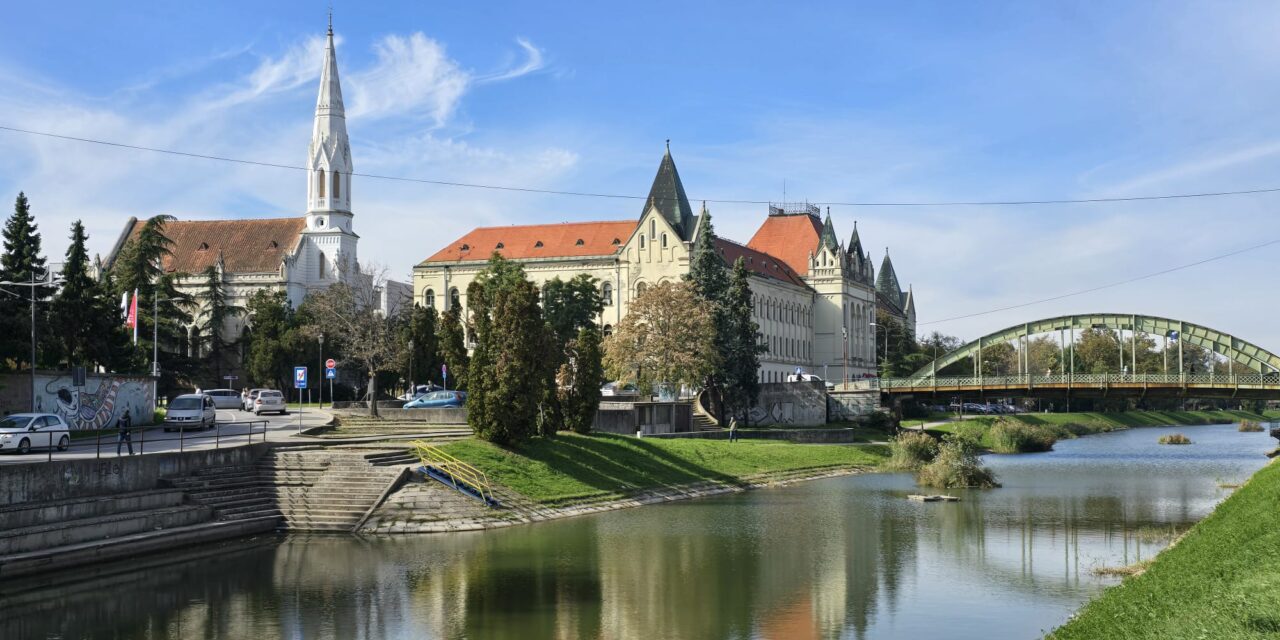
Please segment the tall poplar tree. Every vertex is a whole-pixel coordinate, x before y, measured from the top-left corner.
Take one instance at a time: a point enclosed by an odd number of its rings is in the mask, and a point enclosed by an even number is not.
[[[412,347],[407,354],[403,367],[406,382],[421,384],[441,380],[438,330],[439,320],[435,308],[415,304],[414,308],[408,313],[408,317],[403,329],[406,343],[412,342]]]
[[[448,388],[467,390],[469,381],[470,359],[465,342],[460,307],[454,304],[442,314],[438,328],[438,354],[442,363],[447,367],[448,379],[441,382]]]
[[[758,325],[753,317],[753,303],[748,271],[743,258],[739,257],[734,265],[726,297],[728,337],[728,343],[722,366],[725,386],[725,402],[730,414],[746,416],[759,395],[759,356],[768,349],[760,342]]]
[[[686,278],[692,285],[695,292],[710,304],[712,325],[715,329],[713,344],[720,363],[727,363],[733,347],[733,330],[729,318],[729,277],[725,262],[716,247],[716,238],[710,212],[704,206],[690,264],[690,270]],[[703,383],[711,398],[713,412],[722,419],[727,372],[720,366],[709,371]]]

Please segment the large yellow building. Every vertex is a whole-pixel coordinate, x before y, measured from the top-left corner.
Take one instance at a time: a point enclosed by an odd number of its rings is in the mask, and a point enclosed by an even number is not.
[[[763,224],[746,245],[718,238],[718,250],[730,266],[741,256],[749,270],[761,340],[769,349],[761,358],[760,381],[780,382],[798,369],[836,381],[875,375],[874,317],[877,305],[895,316],[915,333],[914,296],[902,290],[886,253],[877,290],[875,272],[855,228],[847,246],[838,242],[829,212],[824,222],[817,206],[771,206]],[[467,309],[467,288],[495,251],[522,264],[529,278],[539,285],[558,277],[564,281],[584,272],[598,279],[606,306],[599,321],[607,335],[626,313],[629,301],[651,284],[679,280],[688,273],[691,253],[707,213],[694,215],[669,150],[662,159],[640,219],[477,228],[449,244],[414,267],[414,302],[442,310],[457,306]]]

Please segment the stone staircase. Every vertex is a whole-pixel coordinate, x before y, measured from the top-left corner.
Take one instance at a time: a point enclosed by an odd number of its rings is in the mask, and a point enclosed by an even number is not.
[[[706,391],[704,390],[697,394],[692,403],[691,420],[691,430],[696,432],[719,431],[723,428],[706,407],[705,403],[707,402]]]
[[[272,450],[252,466],[220,467],[204,469],[192,475],[168,480],[171,486],[183,490],[192,502],[212,508],[215,520],[228,521],[267,517],[276,517],[278,529],[329,532],[352,532],[400,476],[402,469],[417,460],[406,450],[352,450],[316,447]]]

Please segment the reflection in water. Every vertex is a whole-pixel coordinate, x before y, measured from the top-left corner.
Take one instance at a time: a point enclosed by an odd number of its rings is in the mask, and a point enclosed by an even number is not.
[[[1141,429],[1062,442],[1049,454],[989,457],[1005,488],[963,492],[959,504],[917,504],[903,498],[915,490],[908,475],[884,474],[832,479],[788,487],[486,532],[415,537],[272,536],[168,555],[145,567],[127,563],[95,568],[53,585],[48,577],[0,585],[0,637],[9,638],[639,638],[914,638],[929,635],[953,638],[1038,637],[1109,583],[1090,571],[1098,566],[1128,564],[1153,555],[1168,541],[1157,534],[1202,518],[1225,494],[1218,482],[1238,482],[1263,465],[1266,434],[1237,433],[1233,425],[1187,428],[1196,444],[1186,447],[1158,447],[1159,429]]]

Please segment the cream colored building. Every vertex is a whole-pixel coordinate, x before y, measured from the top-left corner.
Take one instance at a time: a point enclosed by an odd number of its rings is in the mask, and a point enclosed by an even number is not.
[[[752,275],[751,285],[761,340],[769,349],[761,358],[760,380],[779,383],[798,369],[835,381],[875,374],[873,319],[878,297],[874,271],[855,230],[847,247],[838,242],[828,213],[824,223],[816,206],[796,206],[771,206],[766,220],[746,246],[717,237],[717,248],[729,266],[741,257]],[[441,310],[467,305],[467,289],[495,251],[522,264],[528,277],[540,287],[554,278],[566,280],[585,272],[598,280],[606,303],[600,322],[606,334],[622,319],[632,298],[654,283],[680,281],[689,271],[690,258],[705,215],[694,216],[669,149],[662,160],[639,220],[628,220],[477,228],[456,240],[414,267],[413,288],[415,303]],[[896,314],[914,331],[914,302],[910,314]],[[901,291],[894,292],[894,304],[903,307]]]

